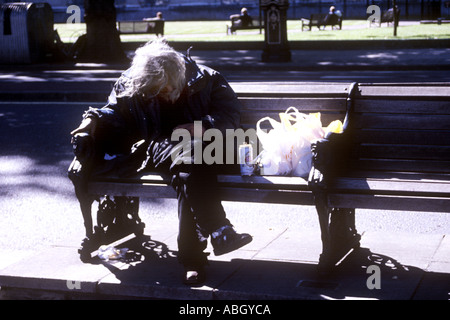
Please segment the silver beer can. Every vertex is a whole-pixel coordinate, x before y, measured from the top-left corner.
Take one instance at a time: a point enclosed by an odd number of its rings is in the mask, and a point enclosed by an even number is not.
[[[254,173],[253,156],[253,150],[252,145],[248,144],[244,144],[239,146],[239,159],[241,175],[244,176],[250,176]]]

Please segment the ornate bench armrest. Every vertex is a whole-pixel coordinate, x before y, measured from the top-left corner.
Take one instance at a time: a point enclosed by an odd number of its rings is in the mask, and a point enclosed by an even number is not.
[[[327,170],[327,160],[329,153],[329,139],[321,139],[315,141],[311,144],[312,158],[312,168],[308,178],[308,182],[309,186],[313,189],[321,188],[325,188],[325,183],[324,174]]]
[[[343,124],[343,133],[330,133],[322,139],[314,141],[311,146],[313,165],[308,180],[309,185],[314,191],[318,188],[324,189],[328,180],[337,175],[338,175],[345,166],[349,153],[351,152],[350,147],[351,132],[354,96],[358,90],[358,85],[354,83],[349,86],[348,93],[346,112],[345,118]]]
[[[346,156],[347,151],[343,147],[345,144],[346,135],[342,134],[333,134],[327,138],[314,141],[311,145],[312,157],[312,168],[308,180],[309,186],[312,188],[325,188],[328,180],[337,175],[341,168]]]

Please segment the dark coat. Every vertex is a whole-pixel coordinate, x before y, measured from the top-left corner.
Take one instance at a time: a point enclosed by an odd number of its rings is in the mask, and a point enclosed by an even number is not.
[[[140,96],[124,97],[117,97],[123,89],[123,84],[128,77],[128,69],[122,75],[116,83],[109,97],[107,105],[100,109],[90,108],[83,117],[97,117],[97,126],[95,134],[96,144],[102,146],[102,151],[111,155],[128,153],[135,142],[142,140],[153,140],[161,136],[161,129],[160,106],[157,98],[145,100]],[[204,66],[198,65],[189,57],[185,57],[186,65],[186,83],[187,104],[184,116],[188,123],[200,120],[206,129],[217,128],[225,135],[225,129],[235,129],[239,127],[241,106],[235,93],[226,80],[219,72]]]

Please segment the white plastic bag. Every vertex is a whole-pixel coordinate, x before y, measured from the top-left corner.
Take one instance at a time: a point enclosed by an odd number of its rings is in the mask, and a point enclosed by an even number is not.
[[[322,121],[321,123],[320,113],[307,114],[301,113],[294,107],[291,107],[286,110],[285,114],[280,114],[282,121],[295,138],[299,141],[293,149],[292,164],[292,170],[291,174],[294,176],[306,177],[308,176],[312,166],[311,142],[317,139],[323,138],[325,133],[322,127]]]
[[[320,114],[306,114],[300,113],[295,107],[289,107],[285,113],[280,113],[280,122],[268,117],[263,118],[257,122],[257,135],[261,143],[264,150],[258,157],[261,169],[263,175],[287,175],[291,174],[297,176],[305,177],[309,174],[312,164],[311,141],[322,138],[324,133],[320,119]],[[261,123],[265,121],[269,121],[273,129],[267,132],[261,129]]]
[[[288,148],[289,142],[289,138],[285,129],[281,123],[269,117],[261,118],[257,123],[257,135],[264,150],[261,153],[258,157],[258,160],[261,166],[263,176],[264,175],[288,175],[292,170],[292,164],[289,158],[289,152]],[[267,132],[261,128],[261,123],[268,120],[273,128]]]

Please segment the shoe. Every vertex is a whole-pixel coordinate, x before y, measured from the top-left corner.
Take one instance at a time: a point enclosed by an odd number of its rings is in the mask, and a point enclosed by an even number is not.
[[[236,231],[230,226],[225,226],[220,228],[211,234],[212,238],[211,239],[211,243],[214,249],[214,255],[219,256],[231,252],[240,248],[246,245],[252,241],[251,235],[245,233],[241,234],[236,233]]]
[[[206,279],[204,267],[185,267],[183,283],[190,286],[197,286],[202,284],[205,280]]]

